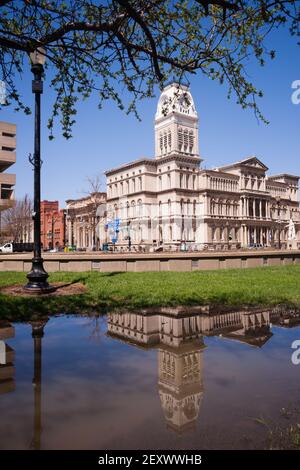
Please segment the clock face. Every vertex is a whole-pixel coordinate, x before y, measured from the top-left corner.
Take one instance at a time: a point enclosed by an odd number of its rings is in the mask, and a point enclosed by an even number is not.
[[[180,96],[179,101],[180,105],[183,109],[187,110],[190,106],[191,103],[189,98],[187,94],[185,93],[184,93]]]
[[[160,106],[161,112],[163,115],[167,115],[169,111],[170,101],[168,97],[167,96],[163,96],[160,102]]]

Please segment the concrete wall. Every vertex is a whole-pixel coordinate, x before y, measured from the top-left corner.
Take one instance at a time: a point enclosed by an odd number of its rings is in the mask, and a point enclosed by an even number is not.
[[[170,253],[148,254],[99,254],[95,253],[87,254],[44,254],[45,267],[48,272],[62,271],[71,272],[97,271],[100,272],[127,272],[164,271],[187,271],[243,268],[300,264],[300,250],[290,251],[284,251],[238,252],[234,253],[230,252],[196,253]],[[0,254],[0,271],[10,271],[29,272],[31,264],[31,254],[18,254],[6,255]]]

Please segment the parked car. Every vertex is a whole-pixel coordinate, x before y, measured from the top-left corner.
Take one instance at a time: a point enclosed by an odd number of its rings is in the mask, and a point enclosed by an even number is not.
[[[259,248],[263,248],[263,245],[258,243],[253,243],[248,246],[250,248],[256,248],[254,249]]]
[[[13,242],[10,242],[6,243],[2,246],[0,246],[0,252],[2,253],[6,253],[25,252],[32,252],[34,248],[34,244],[32,243],[21,243]]]

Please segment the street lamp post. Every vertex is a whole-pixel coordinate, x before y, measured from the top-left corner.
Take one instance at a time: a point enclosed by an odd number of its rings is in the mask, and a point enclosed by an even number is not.
[[[51,220],[51,231],[52,229],[51,235],[51,239],[52,249],[54,249],[55,237],[55,225],[58,220],[58,218],[55,218],[53,214],[52,213]]]
[[[41,106],[41,95],[43,92],[43,83],[42,78],[46,56],[44,48],[39,48],[30,54],[31,66],[31,70],[34,76],[32,83],[32,91],[35,96],[35,114],[34,137],[34,154],[31,160],[34,168],[34,210],[33,214],[34,228],[34,256],[32,260],[32,270],[27,274],[28,282],[25,287],[26,291],[39,293],[52,291],[53,287],[49,285],[47,281],[48,275],[44,268],[41,253],[41,219],[40,212],[41,190],[41,157],[40,152],[41,114],[40,110]]]

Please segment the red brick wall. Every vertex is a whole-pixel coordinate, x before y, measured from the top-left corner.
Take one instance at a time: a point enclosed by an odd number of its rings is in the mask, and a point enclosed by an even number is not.
[[[65,241],[65,218],[64,211],[59,209],[59,205],[58,201],[41,201],[41,241],[44,249],[51,249],[57,247],[64,247]]]

